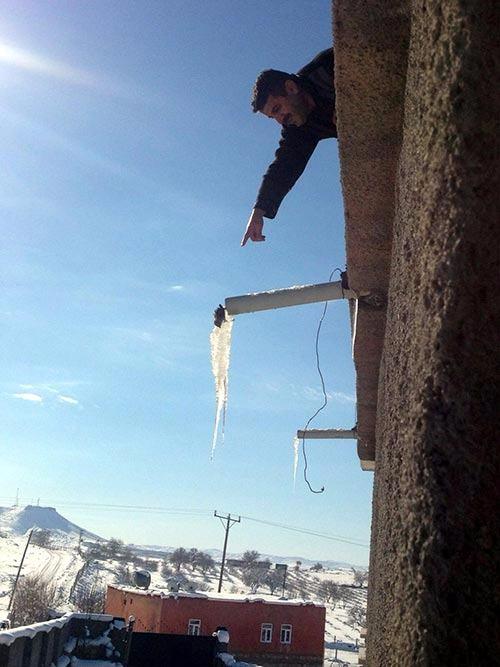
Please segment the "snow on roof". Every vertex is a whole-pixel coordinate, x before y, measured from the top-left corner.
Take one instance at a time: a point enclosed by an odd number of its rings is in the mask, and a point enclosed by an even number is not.
[[[21,637],[33,638],[38,632],[49,632],[55,628],[61,628],[72,619],[98,620],[106,622],[112,622],[114,618],[113,615],[105,614],[68,613],[61,617],[50,621],[32,624],[28,626],[22,626],[0,632],[0,645],[5,645],[9,646],[17,639]]]
[[[325,605],[321,602],[296,598],[292,599],[278,598],[270,595],[242,594],[188,591],[166,591],[154,589],[147,590],[124,586],[107,586],[111,588],[130,594],[162,598],[192,598],[238,602],[247,602],[251,603],[259,602],[267,604],[271,604],[295,606],[308,606],[325,607]]]

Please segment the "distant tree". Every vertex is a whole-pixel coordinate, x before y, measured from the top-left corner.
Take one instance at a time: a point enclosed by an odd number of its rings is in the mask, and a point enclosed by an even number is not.
[[[108,556],[107,548],[104,544],[98,542],[94,543],[91,543],[88,547],[85,553],[85,558],[88,560],[106,560]]]
[[[31,543],[40,547],[45,548],[50,548],[52,545],[52,535],[50,530],[46,529],[37,529],[33,531],[31,539]]]
[[[117,559],[123,550],[124,545],[122,540],[116,538],[112,538],[106,542],[106,549],[107,555],[109,559]]]
[[[39,574],[34,575],[28,575],[20,579],[18,583],[13,602],[11,617],[11,623],[12,627],[27,625],[48,620],[51,618],[52,613],[57,607],[65,602],[65,597],[61,589],[53,582],[45,578]]]
[[[309,569],[314,572],[318,572],[323,570],[323,566],[322,563],[318,562]]]
[[[266,558],[258,562],[260,567],[267,569],[270,569],[272,564],[271,560],[268,558]]]
[[[214,560],[210,554],[203,552],[198,552],[197,560],[198,564],[201,569],[202,573],[204,574],[215,566]]]
[[[135,564],[136,559],[142,560],[134,552],[130,546],[131,545],[123,545],[119,551],[120,559],[126,562],[134,562]]]
[[[98,583],[94,582],[89,586],[82,587],[77,589],[73,597],[73,602],[77,611],[85,613],[103,613],[105,604],[106,595],[106,591],[105,587]]]
[[[189,562],[191,568],[193,572],[199,565],[198,556],[199,558],[199,553],[200,553],[197,548],[192,548],[188,550]]]
[[[361,588],[368,582],[368,578],[369,574],[367,570],[357,570],[354,568],[352,568],[353,573],[354,585],[358,586]]]
[[[337,601],[341,599],[341,592],[337,584],[330,580],[321,583],[318,588],[318,593],[322,600],[333,603],[335,605]]]
[[[258,560],[260,556],[259,552],[252,550],[247,550],[242,554],[243,567],[246,568],[252,567]]]
[[[359,605],[353,605],[348,613],[348,621],[351,625],[355,627],[362,628],[366,626],[366,610]]]
[[[189,553],[186,549],[181,547],[182,548],[178,548],[171,553],[169,557],[170,562],[175,566],[177,572],[179,572],[182,565],[184,565],[190,562],[190,558]]]
[[[258,588],[265,582],[266,572],[260,568],[255,566],[253,567],[248,567],[243,571],[242,576],[242,580],[245,585],[249,587],[252,594],[257,592]]]
[[[302,564],[303,563],[299,560],[297,560],[293,568],[295,572],[297,572],[299,571]]]
[[[264,581],[265,585],[269,588],[271,594],[274,594],[275,590],[283,585],[283,572],[273,569],[275,570],[269,570],[265,575]]]

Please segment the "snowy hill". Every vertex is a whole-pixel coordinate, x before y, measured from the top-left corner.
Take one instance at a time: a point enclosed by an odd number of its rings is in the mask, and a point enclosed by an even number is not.
[[[0,531],[18,535],[24,534],[33,527],[53,531],[58,531],[68,534],[79,534],[81,530],[84,536],[97,539],[96,535],[82,529],[59,514],[55,508],[51,507],[43,507],[31,505],[23,507],[0,508]]]

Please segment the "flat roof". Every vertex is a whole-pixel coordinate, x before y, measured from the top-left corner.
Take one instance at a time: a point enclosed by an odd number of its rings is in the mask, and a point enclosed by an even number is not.
[[[209,592],[187,591],[175,591],[155,589],[143,589],[127,586],[108,585],[108,587],[122,592],[128,594],[156,597],[163,599],[172,598],[176,599],[181,598],[189,598],[236,602],[245,603],[243,602],[254,603],[259,602],[267,604],[298,606],[306,606],[325,607],[323,602],[312,600],[279,598],[269,595],[221,593]]]

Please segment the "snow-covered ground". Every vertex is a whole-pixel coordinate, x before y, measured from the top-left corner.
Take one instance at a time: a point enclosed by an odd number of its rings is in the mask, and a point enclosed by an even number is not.
[[[51,508],[29,506],[25,508],[0,508],[0,616],[4,615],[8,605],[10,593],[30,530],[34,525],[51,531],[51,546],[50,550],[30,543],[23,568],[23,575],[41,573],[53,581],[64,590],[66,602],[59,611],[75,611],[69,597],[76,580],[78,586],[102,585],[122,583],[120,578],[127,569],[133,572],[134,564],[112,559],[87,561],[77,550],[82,535],[84,555],[86,546],[95,541],[96,537],[68,521]],[[315,572],[302,565],[299,570],[289,567],[287,581],[297,597],[319,601],[319,588],[325,581],[334,581],[340,588],[343,599],[334,605],[326,603],[325,653],[325,667],[340,663],[331,661],[336,657],[345,664],[354,665],[358,663],[356,645],[359,640],[359,629],[349,622],[349,610],[354,606],[366,607],[366,588],[354,588],[354,571],[347,567],[338,567]],[[184,591],[189,588],[209,592],[218,590],[218,570],[210,571],[204,574],[199,570],[194,571],[189,567],[182,567],[179,573]],[[222,592],[226,594],[248,594],[249,590],[241,578],[241,570],[235,567],[227,567]],[[169,590],[173,580],[166,580],[161,570],[161,557],[148,557],[149,563],[158,563],[158,569],[147,567],[151,574],[151,589]],[[259,597],[276,600],[281,591],[272,596],[264,586],[258,589]]]

